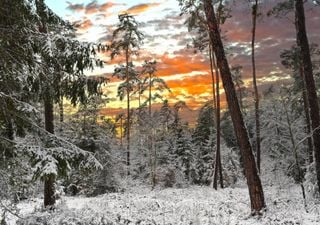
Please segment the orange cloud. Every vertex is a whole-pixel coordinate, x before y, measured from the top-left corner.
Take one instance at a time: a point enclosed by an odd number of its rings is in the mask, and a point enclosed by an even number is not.
[[[84,19],[81,21],[76,22],[75,27],[80,31],[85,31],[89,29],[89,28],[93,26],[93,24],[91,20],[89,19]]]
[[[131,14],[139,14],[148,10],[151,8],[152,8],[156,7],[160,5],[160,3],[145,3],[143,4],[139,4],[131,7],[125,11],[126,13]]]
[[[98,1],[94,0],[92,1],[86,5],[82,4],[74,4],[70,2],[67,2],[68,6],[67,9],[74,12],[80,12],[84,11],[86,15],[87,14],[104,13],[107,11],[111,8],[118,5],[126,5],[124,4],[115,3],[111,2],[107,2],[102,4],[100,4],[96,2]]]
[[[179,74],[183,74],[190,73],[196,71],[209,71],[209,66],[208,62],[203,59],[202,56],[194,55],[178,55],[174,57],[170,57],[169,55],[165,54],[159,58],[158,64],[157,69],[158,67],[158,73],[157,71],[158,76],[169,76]]]

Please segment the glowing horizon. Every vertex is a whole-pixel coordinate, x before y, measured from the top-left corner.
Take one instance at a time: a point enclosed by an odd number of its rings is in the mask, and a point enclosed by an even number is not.
[[[86,41],[107,43],[110,39],[118,19],[118,13],[125,12],[134,14],[141,26],[141,30],[145,35],[144,43],[141,47],[139,56],[135,58],[134,63],[138,68],[145,59],[157,59],[157,75],[165,80],[172,91],[164,95],[172,104],[178,101],[185,101],[191,108],[196,109],[212,98],[210,67],[208,56],[186,46],[192,42],[192,36],[188,31],[184,22],[187,17],[179,16],[180,10],[177,0],[154,0],[150,1],[134,0],[127,1],[123,0],[105,1],[72,0],[66,1],[45,0],[50,8],[59,15],[68,20],[78,23],[78,39]],[[269,85],[288,81],[289,77],[286,70],[281,66],[279,54],[281,50],[291,47],[294,43],[295,37],[294,25],[285,20],[270,17],[266,19],[260,19],[257,28],[257,34],[256,55],[258,83],[261,89],[265,88]],[[252,85],[251,78],[250,44],[251,38],[251,19],[250,8],[247,4],[231,3],[233,17],[229,19],[222,27],[222,34],[226,37],[225,44],[228,49],[230,65],[243,65],[243,80],[248,89]],[[106,106],[111,112],[123,109],[127,104],[116,99],[116,87],[120,81],[113,79],[105,88],[108,92],[109,98],[114,100]],[[307,21],[310,43],[319,40],[320,35],[316,32],[316,24],[320,24],[320,18],[315,11],[307,10]],[[101,75],[111,77],[115,66],[119,63],[123,62],[123,58],[119,57],[111,61],[107,54],[102,56],[107,63],[103,69],[97,69],[92,72],[88,72],[88,75]],[[263,11],[272,6],[277,1],[273,0],[264,4]],[[223,88],[221,83],[222,105],[226,105]],[[137,100],[133,100],[131,106],[137,107]]]

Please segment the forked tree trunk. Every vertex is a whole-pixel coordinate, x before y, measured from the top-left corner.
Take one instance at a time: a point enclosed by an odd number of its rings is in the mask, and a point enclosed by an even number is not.
[[[304,6],[304,0],[295,0],[295,21],[297,37],[297,45],[300,49],[300,55],[303,68],[304,78],[307,91],[308,100],[310,112],[311,124],[313,130],[313,134],[314,154],[315,158],[314,159],[316,167],[316,173],[319,193],[320,191],[320,128],[319,130],[320,120],[318,100],[313,73],[312,65],[309,46],[306,29],[305,23]]]
[[[211,47],[211,44],[209,47],[209,54],[211,74],[212,85],[212,89],[213,103],[213,107],[214,113],[215,115],[216,107],[216,96],[215,85],[214,68],[213,63],[213,59],[212,55],[213,55]],[[213,118],[214,116],[214,122],[216,118],[214,114]]]
[[[225,54],[223,45],[218,27],[218,25],[213,7],[211,0],[203,0],[204,5],[204,9],[209,29],[210,38],[213,50],[215,48],[215,54],[217,58],[217,64],[221,74],[229,109],[233,123],[237,139],[240,149],[243,160],[245,174],[247,181],[251,203],[252,214],[256,214],[265,207],[265,204],[263,190],[257,169],[254,156],[252,150],[248,135],[241,112],[236,94],[229,67]]]
[[[55,175],[53,174],[49,174],[44,177],[44,206],[49,208],[53,206],[55,203]],[[44,97],[44,101],[45,121],[45,130],[50,133],[54,135],[54,126],[53,105],[53,101],[49,93]]]
[[[260,133],[260,122],[259,101],[259,95],[257,83],[256,74],[255,53],[255,47],[256,29],[256,25],[258,6],[258,0],[254,0],[256,1],[252,7],[252,21],[253,25],[252,30],[252,40],[251,45],[252,53],[251,57],[252,61],[252,73],[254,90],[255,102],[255,113],[256,133],[256,151],[257,165],[259,172],[261,171],[260,167],[261,161],[261,154]]]
[[[213,50],[212,55],[213,69],[214,67],[216,77],[215,82],[216,102],[216,112],[215,110],[216,116],[216,120],[215,118],[216,124],[216,157],[215,161],[214,172],[213,186],[217,191],[218,175],[219,173],[220,181],[220,187],[223,188],[222,164],[221,161],[221,138],[220,117],[221,110],[220,103],[220,75],[219,71],[217,67],[214,51]]]

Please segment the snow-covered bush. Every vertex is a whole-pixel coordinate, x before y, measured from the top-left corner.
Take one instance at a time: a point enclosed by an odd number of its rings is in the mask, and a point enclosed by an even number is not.
[[[317,181],[315,164],[314,162],[308,166],[306,170],[305,179],[304,185],[305,183],[307,193],[309,194],[311,198],[319,199],[320,197],[319,191],[318,189],[319,187]]]

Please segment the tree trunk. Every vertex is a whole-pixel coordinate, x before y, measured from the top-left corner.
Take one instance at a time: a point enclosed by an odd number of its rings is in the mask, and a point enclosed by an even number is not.
[[[157,161],[156,154],[157,154],[156,150],[154,136],[155,138],[154,131],[154,130],[155,129],[151,128],[151,149],[153,158],[152,163],[152,188],[153,190],[156,184],[156,165]]]
[[[285,111],[286,117],[289,133],[290,138],[293,150],[294,150],[294,155],[295,159],[296,167],[298,171],[298,176],[299,182],[302,192],[305,208],[307,208],[306,198],[304,185],[303,182],[303,175],[299,161],[299,159],[297,151],[297,147],[292,129],[292,123],[291,123],[287,107],[287,105],[283,100],[282,104],[283,103]]]
[[[150,72],[149,77],[149,86],[148,84],[149,88],[149,100],[148,98],[149,102],[148,100],[149,106],[148,104],[149,110],[149,119],[151,119],[152,107],[151,109],[152,105],[151,107],[152,101],[152,75]]]
[[[220,75],[219,71],[217,67],[216,60],[214,56],[214,52],[212,52],[212,57],[213,67],[215,71],[216,77],[215,81],[216,79],[215,85],[216,85],[215,89],[216,95],[216,120],[215,118],[216,124],[216,153],[214,177],[213,183],[213,187],[217,190],[217,187],[218,175],[219,173],[220,181],[220,187],[223,188],[222,163],[221,165],[221,152],[220,148],[221,144],[221,137],[220,118],[221,109],[220,104]]]
[[[252,7],[252,20],[253,24],[252,31],[252,40],[251,44],[252,52],[252,58],[251,56],[252,62],[252,73],[254,90],[255,102],[255,113],[256,133],[256,150],[257,164],[258,169],[259,173],[261,170],[260,166],[261,158],[261,154],[260,133],[260,122],[259,101],[259,96],[257,83],[256,76],[255,54],[255,45],[256,29],[256,25],[258,6],[258,0],[255,0],[255,3]]]
[[[211,0],[203,0],[204,4],[204,8],[209,29],[210,38],[213,50],[215,50],[215,54],[217,58],[217,64],[219,69],[222,76],[222,80],[224,87],[230,112],[234,127],[237,139],[240,149],[243,160],[244,165],[244,169],[250,196],[252,213],[254,214],[257,213],[265,207],[265,204],[263,190],[260,179],[258,173],[256,165],[248,135],[241,112],[236,94],[234,85],[232,79],[230,69],[225,54],[224,49],[219,30],[213,7]]]
[[[60,123],[63,123],[64,121],[64,107],[63,103],[64,105],[63,98],[64,97],[60,97],[59,104],[59,119]]]
[[[53,104],[53,100],[49,90],[50,87],[46,87],[47,89],[45,93],[44,94],[44,108],[45,126],[45,130],[50,133],[54,135],[54,125]],[[47,174],[44,178],[44,206],[50,208],[48,209],[52,209],[55,203],[55,174]],[[48,32],[47,26],[45,21],[42,21],[40,25],[39,26],[39,31],[42,33],[47,34]],[[36,2],[37,5],[39,2]],[[44,4],[42,3],[44,2],[40,2],[40,3]]]
[[[239,94],[239,98],[240,108],[243,113],[244,111],[243,102],[243,98],[242,89],[240,85],[237,85],[238,92]]]
[[[44,101],[45,119],[45,130],[52,134],[54,134],[54,124],[53,107],[53,101],[50,96],[45,96]],[[47,95],[49,95],[48,93]]]
[[[52,208],[55,203],[55,175],[53,174],[49,174],[44,177],[44,206],[47,207]],[[46,94],[45,98],[44,99],[45,121],[45,130],[50,133],[54,135],[54,125],[53,106],[53,102],[51,98],[50,94]]]
[[[306,123],[306,131],[307,135],[311,135],[311,127],[310,116],[308,100],[306,87],[305,82],[303,82],[303,84],[302,89],[303,87],[302,95],[304,106],[305,115]],[[313,145],[312,136],[309,136],[307,139],[309,154],[309,163],[311,164],[313,161]],[[300,65],[300,75],[303,80],[304,81],[304,77],[302,65]]]
[[[126,53],[126,75],[127,89],[126,93],[127,91],[127,163],[127,175],[130,175],[130,89],[129,84],[130,80],[129,75],[129,52],[127,48]]]
[[[14,140],[14,131],[13,124],[12,120],[10,116],[9,115],[7,119],[6,117],[7,126],[6,124],[6,136],[9,140],[13,141],[11,140]]]
[[[301,0],[295,0],[295,21],[297,36],[297,45],[300,49],[300,54],[301,60],[303,67],[304,78],[307,91],[308,100],[310,112],[311,124],[313,131],[314,154],[315,158],[314,157],[316,168],[316,173],[318,185],[318,190],[320,193],[320,128],[319,130],[320,121],[319,108],[318,101],[313,73],[312,65],[308,41],[305,24],[305,19],[303,1]]]
[[[140,117],[141,103],[141,85],[142,84],[138,83],[138,103],[139,113],[139,117]]]
[[[52,208],[54,206],[55,202],[55,175],[53,174],[48,174],[50,175],[46,175],[46,177],[44,179],[44,206],[50,208]]]
[[[120,141],[121,151],[123,148],[123,119],[121,116],[120,121]]]
[[[209,47],[209,52],[210,66],[211,72],[212,88],[213,104],[213,108],[215,114],[216,108],[216,99],[215,82],[214,74],[213,61],[213,52],[211,48],[211,44]],[[212,117],[214,117],[214,121],[216,120],[215,115]]]
[[[149,119],[150,129],[148,137],[148,142],[150,154],[150,163],[151,177],[152,189],[154,189],[156,182],[156,177],[155,173],[156,167],[156,154],[155,150],[153,134],[152,117],[152,75],[153,74],[149,73],[149,82],[148,89],[149,94],[148,105],[148,111]]]

